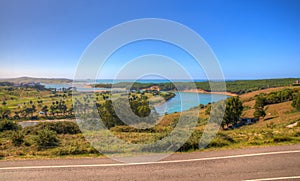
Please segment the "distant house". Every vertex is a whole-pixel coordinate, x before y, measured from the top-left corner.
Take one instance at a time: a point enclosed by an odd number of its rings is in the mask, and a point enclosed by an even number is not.
[[[300,80],[296,80],[293,84],[293,86],[300,86]]]
[[[160,87],[158,86],[150,86],[152,87],[142,89],[142,91],[160,91]]]

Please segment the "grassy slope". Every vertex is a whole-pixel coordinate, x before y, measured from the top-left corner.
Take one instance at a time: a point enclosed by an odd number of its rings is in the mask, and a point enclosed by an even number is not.
[[[264,119],[260,119],[257,123],[232,130],[225,131],[220,129],[218,134],[212,142],[213,146],[209,146],[208,150],[213,149],[218,149],[239,148],[263,145],[270,145],[293,144],[300,144],[300,112],[295,111],[291,105],[291,101],[281,103],[269,105],[266,106],[266,116]],[[242,117],[253,117],[254,108],[255,100],[255,96],[261,93],[268,93],[281,90],[286,88],[299,89],[299,87],[279,87],[275,88],[271,88],[252,92],[241,95],[240,97],[243,102],[243,106],[247,108],[243,111]],[[165,116],[163,120],[159,123],[164,126],[172,125],[173,120],[179,117],[179,113]],[[207,119],[209,115],[205,115],[205,109],[201,109],[200,112],[199,118],[203,120]],[[194,129],[202,131],[205,129],[205,124],[200,124]],[[296,122],[298,122],[298,126],[291,128],[287,128],[286,126]],[[196,112],[190,109],[189,114],[193,114]]]
[[[253,127],[263,127],[272,122],[277,125],[282,124],[280,125],[287,124],[288,124],[295,121],[299,121],[300,119],[300,112],[296,112],[291,105],[292,101],[288,101],[288,102],[279,103],[277,104],[273,104],[265,106],[266,113],[266,117],[264,119],[253,125]],[[257,95],[261,93],[268,93],[282,90],[286,88],[296,89],[300,90],[300,87],[279,87],[277,88],[272,88],[264,90],[257,91],[245,94],[240,96],[241,100],[243,101],[243,105],[248,107],[248,109],[244,111],[242,116],[245,117],[253,117],[254,107],[255,102],[254,98],[256,94]]]
[[[262,146],[271,145],[294,144],[300,144],[300,112],[295,111],[291,105],[291,101],[275,104],[265,106],[267,116],[263,119],[260,119],[257,123],[250,125],[242,127],[238,129],[227,131],[220,131],[220,133],[229,137],[235,141],[223,147],[226,148],[236,148],[264,145]],[[278,91],[287,88],[294,88],[299,89],[299,87],[280,87],[276,88],[272,88],[263,90],[256,91],[249,93],[241,95],[240,97],[243,102],[243,105],[248,108],[243,111],[242,117],[253,117],[254,107],[255,102],[254,97],[261,93],[269,93],[274,91]],[[291,128],[287,128],[287,126],[298,121],[298,126]],[[226,138],[220,141],[226,142]]]

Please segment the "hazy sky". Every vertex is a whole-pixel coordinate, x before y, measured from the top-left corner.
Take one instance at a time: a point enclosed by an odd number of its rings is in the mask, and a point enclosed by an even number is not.
[[[80,1],[64,0],[0,0],[0,77],[32,76],[37,77],[60,77],[73,78],[79,60],[86,47],[101,33],[109,28],[123,22],[139,18],[161,18],[176,21],[185,25],[195,31],[204,38],[214,51],[222,67],[226,79],[246,79],[288,77],[300,77],[300,0],[294,0],[252,0],[244,1],[238,0],[234,1],[228,0],[220,1],[180,0],[122,0],[114,1],[84,0]],[[171,57],[185,66],[194,78],[205,78],[205,74],[190,61],[191,57],[178,49],[160,42],[147,41],[129,45],[117,52],[100,74],[105,78],[109,78],[114,75],[115,67],[120,67],[132,58],[145,54],[156,53]],[[142,68],[153,66],[150,61]],[[129,74],[124,78],[131,78]],[[141,66],[136,68],[140,70]]]

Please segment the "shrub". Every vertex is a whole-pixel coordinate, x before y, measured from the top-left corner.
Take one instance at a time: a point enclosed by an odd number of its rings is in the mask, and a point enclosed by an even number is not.
[[[277,142],[283,142],[290,141],[293,139],[287,136],[278,136],[272,139],[274,140],[272,141]]]
[[[24,131],[27,134],[31,133],[32,134],[37,134],[38,130],[47,129],[54,131],[58,134],[76,134],[81,133],[81,132],[77,124],[73,122],[64,121],[61,121],[57,122],[44,122],[40,123],[35,126],[25,128]]]
[[[17,131],[13,133],[11,137],[12,143],[16,146],[20,146],[24,141],[24,133],[21,131]]]
[[[22,129],[21,128],[21,126],[14,122],[9,120],[3,120],[5,121],[1,121],[0,124],[0,132],[8,130],[14,130],[14,131]]]
[[[216,138],[212,140],[207,146],[208,148],[213,147],[222,147],[230,145],[229,144],[229,142],[223,139]]]
[[[116,126],[109,129],[114,132],[147,132],[151,133],[152,132],[156,132],[151,128],[149,128],[141,129],[130,126]]]
[[[60,148],[60,147],[55,149],[53,152],[54,155],[60,155],[58,156],[68,155],[72,155],[89,154],[98,154],[99,152],[95,149],[92,147],[85,145],[69,145],[66,147]]]
[[[195,130],[187,141],[182,145],[178,151],[179,151],[183,152],[181,151],[197,150],[199,147],[199,142],[203,133],[202,132],[202,131]]]
[[[4,158],[6,156],[4,152],[0,152],[0,159]]]
[[[55,147],[59,145],[59,140],[56,132],[48,129],[43,129],[37,132],[37,138],[36,136],[35,141],[38,147],[38,149],[43,149],[48,148]]]
[[[296,137],[300,137],[300,132],[299,131],[295,133],[294,136]]]

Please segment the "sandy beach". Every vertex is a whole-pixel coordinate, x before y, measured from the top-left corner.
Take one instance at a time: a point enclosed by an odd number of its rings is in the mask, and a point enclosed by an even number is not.
[[[230,96],[238,96],[238,95],[233,93],[227,92],[210,92],[200,89],[189,89],[181,91],[184,92],[191,92],[196,93],[211,94],[218,94]]]

